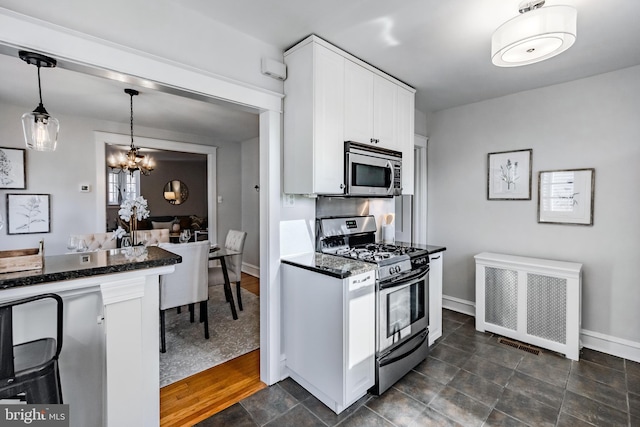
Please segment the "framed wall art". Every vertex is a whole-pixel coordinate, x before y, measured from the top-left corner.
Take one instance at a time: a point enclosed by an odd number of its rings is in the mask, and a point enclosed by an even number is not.
[[[539,171],[538,190],[538,223],[585,225],[593,225],[595,169],[590,168],[586,169]]]
[[[522,150],[488,153],[488,167],[487,200],[531,200],[531,181],[532,149],[524,149]]]
[[[50,194],[7,194],[7,230],[8,234],[21,234],[44,233],[50,232]]]
[[[0,189],[26,189],[26,150],[14,148],[0,147]]]

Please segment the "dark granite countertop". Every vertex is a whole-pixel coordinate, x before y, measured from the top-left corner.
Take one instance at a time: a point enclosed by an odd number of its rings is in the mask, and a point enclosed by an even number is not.
[[[355,275],[371,271],[375,271],[377,267],[375,264],[347,258],[316,252],[280,259],[283,263],[306,269],[337,278],[342,279]]]
[[[182,257],[155,246],[150,246],[145,253],[140,254],[122,249],[118,249],[51,256],[45,256],[43,269],[6,273],[0,273],[0,289],[32,285],[69,280],[93,276],[124,272],[177,264],[182,262]]]
[[[413,244],[405,242],[395,242],[396,245],[401,246],[406,246],[415,247],[421,249],[427,250],[429,255],[436,253],[445,251],[447,247],[436,245],[426,245],[413,243]]]

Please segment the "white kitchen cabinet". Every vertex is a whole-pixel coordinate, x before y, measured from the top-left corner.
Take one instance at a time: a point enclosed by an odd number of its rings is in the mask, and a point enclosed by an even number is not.
[[[430,270],[429,271],[429,345],[432,345],[436,340],[442,336],[442,290],[443,268],[443,260],[444,252],[440,252],[429,255]]]
[[[282,303],[285,362],[286,371],[291,377],[337,414],[365,395],[375,382],[375,270],[341,279],[283,263],[281,267],[282,277]]]
[[[344,130],[345,140],[353,141],[365,144],[372,144],[384,148],[397,150],[398,146],[396,134],[396,102],[398,85],[351,61],[347,60],[345,64],[345,117]]]
[[[290,194],[316,194],[337,195],[344,193],[344,141],[355,141],[403,152],[403,194],[413,194],[414,89],[315,36],[310,36],[285,52],[284,57],[288,76],[284,84],[284,192]]]
[[[397,147],[393,149],[402,152],[402,195],[414,195],[414,134],[412,133],[415,127],[415,94],[412,92],[401,87],[397,87],[397,98],[396,137]]]
[[[344,186],[344,63],[345,59],[340,55],[317,43],[309,43],[285,56],[285,61],[288,68],[288,77],[284,85],[286,96],[284,100],[284,136],[285,140],[284,159],[284,192],[290,194],[342,194]]]

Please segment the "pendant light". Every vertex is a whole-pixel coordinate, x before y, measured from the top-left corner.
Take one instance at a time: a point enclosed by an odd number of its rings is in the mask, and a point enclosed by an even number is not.
[[[119,169],[124,172],[127,171],[132,174],[138,170],[144,175],[150,175],[150,173],[154,168],[154,163],[152,159],[139,154],[138,149],[134,144],[133,131],[133,96],[139,95],[138,91],[134,89],[124,89],[124,92],[130,96],[130,126],[131,138],[130,149],[126,154],[122,152],[116,155],[111,155],[107,162],[109,167],[113,169]]]
[[[491,57],[494,65],[502,67],[513,67],[531,64],[542,61],[557,55],[570,48],[576,40],[577,13],[576,9],[570,6],[562,5],[543,7],[545,0],[529,0],[521,3],[519,7],[520,14],[503,24],[493,33]]]
[[[38,77],[38,86],[40,103],[34,111],[22,114],[22,122],[25,142],[28,149],[40,151],[54,151],[56,147],[59,129],[59,123],[57,119],[49,115],[42,102],[42,95],[40,73],[40,67],[51,68],[55,67],[57,63],[55,59],[33,52],[19,51],[19,57],[24,61],[31,65],[36,65]]]

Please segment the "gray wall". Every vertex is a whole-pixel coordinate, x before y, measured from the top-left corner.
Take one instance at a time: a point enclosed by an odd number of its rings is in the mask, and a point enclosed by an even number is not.
[[[196,215],[202,217],[207,217],[207,185],[206,156],[202,155],[202,161],[157,161],[155,170],[148,176],[143,176],[141,180],[141,192],[146,197],[153,216],[190,215]],[[179,180],[186,185],[189,193],[187,200],[183,203],[176,205],[171,204],[164,199],[164,187],[170,180]]]
[[[579,262],[584,264],[583,279],[582,329],[640,343],[640,292],[637,263],[640,258],[640,199],[635,192],[640,178],[639,158],[640,154],[640,66],[602,75],[437,112],[429,117],[428,189],[429,193],[428,226],[429,243],[447,245],[444,268],[444,295],[471,301],[475,300],[474,255],[484,251]],[[537,177],[540,170],[595,168],[595,202],[593,226],[537,224]],[[488,201],[486,197],[487,153],[533,148],[533,192],[531,201]]]
[[[241,172],[242,186],[241,192],[242,198],[242,225],[241,229],[247,232],[247,237],[245,243],[245,250],[243,256],[243,262],[259,268],[260,263],[259,238],[260,229],[259,216],[259,193],[255,190],[254,186],[259,184],[259,138],[244,141],[241,145],[242,173]]]
[[[69,235],[105,231],[104,224],[96,228],[95,221],[96,196],[95,187],[95,155],[94,130],[128,134],[130,125],[79,117],[57,116],[60,122],[60,135],[57,149],[53,152],[27,152],[27,190],[0,190],[0,211],[6,219],[6,193],[51,194],[51,232],[42,234],[7,235],[6,227],[0,231],[0,250],[37,247],[39,240],[44,238],[46,255],[66,253],[66,240]],[[228,229],[241,227],[241,216],[237,214],[241,209],[240,186],[240,144],[215,142],[203,137],[140,127],[136,131],[136,136],[164,139],[206,145],[218,146],[217,159],[218,194],[223,196],[223,202],[218,205],[218,236],[225,236]],[[0,147],[24,148],[20,116],[32,108],[8,105],[0,102]],[[92,192],[82,194],[78,188],[82,184],[91,184]],[[156,213],[151,209],[151,216]]]

